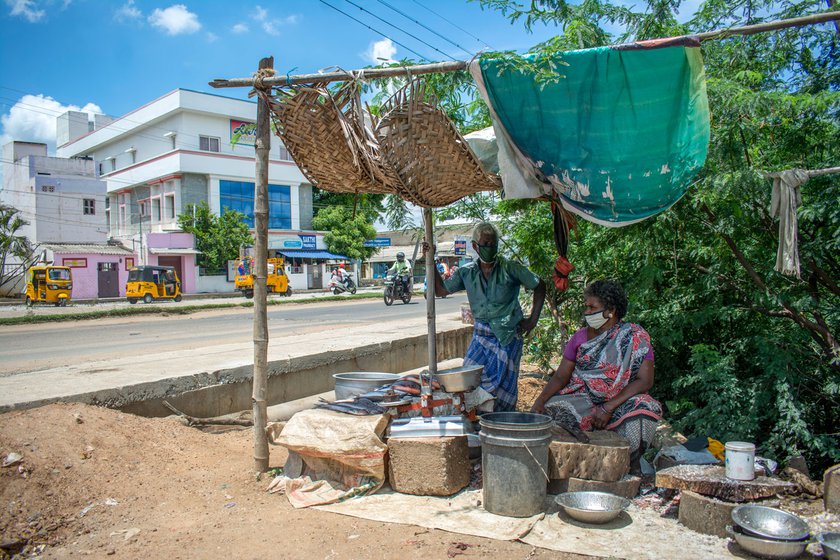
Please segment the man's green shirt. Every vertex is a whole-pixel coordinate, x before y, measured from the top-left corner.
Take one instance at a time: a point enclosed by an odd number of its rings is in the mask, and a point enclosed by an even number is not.
[[[451,278],[444,280],[445,287],[451,293],[466,289],[474,319],[490,324],[491,329],[502,345],[506,345],[512,341],[517,332],[517,326],[524,316],[518,298],[521,286],[531,289],[536,288],[540,281],[539,277],[521,264],[498,256],[489,278],[485,278],[477,261],[460,268],[456,272]]]

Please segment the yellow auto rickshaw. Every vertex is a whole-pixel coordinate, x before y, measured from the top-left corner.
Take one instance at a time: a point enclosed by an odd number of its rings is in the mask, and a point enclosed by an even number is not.
[[[292,290],[289,284],[288,277],[284,271],[284,258],[272,258],[267,260],[267,289],[268,293],[276,293],[288,296],[292,296]],[[253,271],[254,263],[252,257],[247,256],[236,260],[235,265],[237,272],[235,279],[235,289],[243,293],[246,298],[252,298],[254,293],[254,282]]]
[[[72,285],[72,275],[70,267],[45,265],[37,265],[29,268],[27,272],[27,281],[25,293],[25,301],[27,306],[31,306],[34,302],[52,303],[56,306],[66,306],[71,297]]]
[[[130,304],[134,304],[141,299],[146,303],[150,303],[154,300],[171,299],[177,302],[181,301],[182,297],[179,280],[174,268],[169,266],[139,266],[130,269],[126,286],[126,296]]]

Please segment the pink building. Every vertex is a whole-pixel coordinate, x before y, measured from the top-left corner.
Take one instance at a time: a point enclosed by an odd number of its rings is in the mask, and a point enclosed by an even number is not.
[[[71,268],[73,288],[71,297],[76,300],[80,300],[125,297],[125,288],[129,269],[138,263],[135,253],[121,244],[48,243],[40,246],[46,252],[42,260],[58,266],[67,266]]]
[[[145,247],[146,255],[145,264],[174,267],[181,283],[181,291],[186,294],[196,292],[196,256],[199,252],[194,247],[194,236],[189,233],[179,232],[175,233],[150,233],[145,235]]]

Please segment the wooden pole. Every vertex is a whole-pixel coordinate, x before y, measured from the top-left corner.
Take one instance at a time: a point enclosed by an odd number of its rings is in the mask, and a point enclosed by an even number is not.
[[[376,68],[295,75],[276,76],[263,79],[265,86],[289,86],[297,84],[320,82],[324,83],[357,79],[369,79],[461,71],[467,68],[468,61],[453,61],[407,66]],[[783,29],[817,24],[840,20],[840,11],[830,11],[822,13],[753,25],[701,33],[682,37],[696,37],[701,41],[724,39],[736,35],[750,35]],[[208,83],[215,88],[244,87],[253,87],[256,81],[252,78],[216,79]]]
[[[426,253],[425,261],[426,269],[426,304],[428,331],[428,366],[429,372],[433,375],[437,373],[436,330],[435,297],[435,258],[433,216],[431,208],[424,208],[423,211],[425,231],[425,238],[430,248]]]
[[[267,103],[262,96],[258,96],[255,151],[255,193],[254,216],[255,223],[254,268],[254,317],[253,324],[254,360],[252,398],[254,431],[254,465],[256,472],[268,471],[269,463],[268,437],[266,432],[267,418],[267,354],[269,338],[267,320],[267,285],[268,221],[268,171],[271,133],[270,126],[270,110]],[[273,69],[273,56],[260,60],[259,69]]]

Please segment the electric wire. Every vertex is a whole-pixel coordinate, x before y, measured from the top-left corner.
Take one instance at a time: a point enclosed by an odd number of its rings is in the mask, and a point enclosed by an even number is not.
[[[376,0],[381,4],[409,20],[420,26],[454,46],[460,49],[469,55],[474,57],[475,53],[470,51],[446,37],[440,33],[422,23],[412,16],[401,11],[384,0]]]
[[[323,0],[318,0],[323,4],[353,20],[379,35],[391,41],[419,57],[422,61],[431,62],[430,60],[407,46],[381,32],[376,30],[360,20]]]
[[[345,0],[345,1],[378,20],[395,29],[405,34],[453,61],[455,60],[455,58],[439,49],[413,34],[382,18],[350,0]]]
[[[490,45],[478,37],[474,35],[465,29],[459,26],[441,15],[417,0],[411,0],[416,4],[449,24],[459,30],[465,33],[471,37],[478,41],[484,45],[488,48],[493,49]]]

